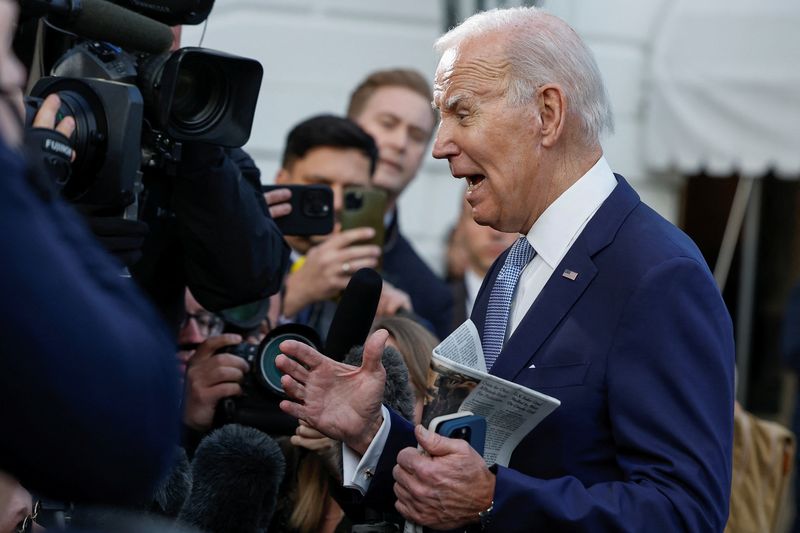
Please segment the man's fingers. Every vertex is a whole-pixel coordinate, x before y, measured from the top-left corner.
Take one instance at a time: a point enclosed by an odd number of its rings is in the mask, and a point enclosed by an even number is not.
[[[288,400],[284,400],[279,403],[280,409],[289,415],[295,418],[300,419],[304,418],[306,411],[305,406],[296,402]]]
[[[410,475],[414,475],[422,461],[431,459],[425,455],[416,447],[407,447],[400,451],[397,456],[397,463],[393,472],[395,475],[395,479],[398,480],[397,475],[403,472],[407,472]]]
[[[281,385],[286,395],[292,399],[301,402],[305,400],[305,387],[300,383],[289,375],[285,374],[280,378]]]
[[[379,329],[369,336],[364,346],[363,359],[361,367],[366,371],[371,372],[377,372],[382,369],[382,365],[381,361],[385,345],[389,335],[388,331],[383,329]]]
[[[279,354],[275,360],[276,367],[284,374],[299,382],[304,383],[308,381],[309,374],[307,369],[302,365],[283,354]]]
[[[332,447],[335,441],[326,437],[320,438],[307,438],[295,435],[290,438],[291,444],[314,451],[320,451],[328,449]]]
[[[267,192],[263,194],[265,200],[268,206],[279,203],[288,202],[291,198],[292,194],[290,188],[279,188]]]
[[[282,342],[279,346],[280,351],[284,354],[283,358],[279,355],[276,359],[276,366],[285,373],[292,371],[296,371],[295,367],[297,362],[311,369],[320,365],[327,358],[309,345],[293,340],[287,340]],[[289,358],[295,359],[286,361]]]
[[[276,219],[286,216],[290,214],[292,210],[291,204],[287,203],[282,203],[280,204],[276,204],[269,207],[269,213],[271,218]]]
[[[423,519],[423,513],[420,508],[419,504],[409,491],[403,486],[398,483],[395,483],[393,488],[397,499],[395,507],[400,514],[405,518],[413,522],[419,523],[419,521]]]
[[[244,371],[240,368],[228,366],[218,366],[210,370],[207,376],[207,384],[213,386],[222,383],[232,382],[239,383],[242,379],[244,375]]]
[[[273,219],[282,217],[287,215],[292,212],[292,207],[289,201],[291,198],[291,190],[287,188],[282,188],[267,192],[263,194],[264,199],[268,206],[270,215]]]
[[[317,430],[312,428],[306,424],[301,423],[296,430],[295,433],[298,436],[309,439],[317,439],[328,438]]]
[[[207,391],[207,397],[211,398],[215,403],[221,399],[232,396],[239,396],[243,392],[240,384],[228,382],[226,383],[221,383],[209,388]]]
[[[249,369],[249,364],[243,358],[227,353],[221,353],[209,362],[220,367],[232,367],[239,370],[243,373],[246,373]]]
[[[226,346],[238,344],[241,342],[241,336],[234,334],[225,334],[209,338],[199,345],[194,354],[190,360],[190,364],[196,364],[211,357],[217,350]]]
[[[328,241],[334,243],[336,247],[344,247],[349,246],[356,242],[370,240],[375,234],[375,229],[368,227],[363,227],[361,228],[356,228],[342,231],[339,233],[332,236]]]
[[[333,265],[334,273],[343,276],[347,276],[342,281],[341,288],[347,287],[346,286],[353,274],[362,268],[375,268],[378,264],[378,257],[370,257],[368,258],[364,258],[345,261]]]
[[[67,116],[62,119],[58,124],[55,129],[58,132],[64,135],[65,137],[70,138],[74,131],[76,126],[75,119],[71,116]],[[74,154],[73,157],[74,160]]]
[[[380,247],[373,245],[354,245],[352,246],[348,246],[340,250],[337,259],[343,261],[350,261],[352,262],[361,259],[375,259],[380,256],[381,251]]]
[[[419,444],[430,456],[435,457],[457,453],[465,453],[470,449],[468,443],[461,439],[457,439],[447,438],[426,429],[421,425],[417,425],[415,429],[415,435]]]
[[[60,99],[57,94],[53,93],[46,97],[33,119],[33,127],[37,127],[51,129],[55,127],[57,113],[60,106]]]

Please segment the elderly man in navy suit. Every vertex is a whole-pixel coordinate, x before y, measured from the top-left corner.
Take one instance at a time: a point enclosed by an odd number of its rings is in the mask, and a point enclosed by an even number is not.
[[[408,520],[440,530],[479,526],[492,531],[722,531],[727,521],[731,478],[734,350],[730,318],[705,262],[689,238],[645,205],[622,177],[611,172],[602,152],[598,136],[613,124],[608,100],[596,63],[585,44],[564,21],[533,8],[515,8],[477,14],[443,36],[436,45],[442,56],[436,73],[434,101],[442,116],[432,155],[448,159],[453,176],[468,180],[467,198],[475,221],[522,237],[491,267],[472,311],[491,373],[557,397],[562,404],[519,444],[508,467],[488,467],[464,441],[444,438],[407,423],[379,403],[384,375],[378,359],[386,334],[378,331],[368,341],[362,367],[354,371],[296,343],[285,342],[281,348],[306,366],[280,355],[284,386],[293,400],[282,402],[282,408],[342,442],[356,464],[345,473],[345,481],[361,487],[369,501],[389,501]],[[428,454],[417,453],[418,443]]]

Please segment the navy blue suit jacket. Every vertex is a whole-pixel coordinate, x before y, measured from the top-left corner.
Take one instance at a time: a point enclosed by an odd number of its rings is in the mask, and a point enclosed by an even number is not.
[[[625,180],[618,176],[618,185],[584,229],[500,353],[491,373],[557,397],[562,404],[518,445],[508,468],[497,467],[491,531],[722,531],[727,520],[731,475],[734,349],[730,317],[700,252],[688,237],[641,202]],[[397,450],[413,442],[410,425],[393,415],[390,437],[377,469],[382,477],[370,489],[386,495]],[[488,272],[471,317],[482,333],[490,290],[505,257],[504,253]],[[579,273],[573,281],[561,275],[565,268]]]

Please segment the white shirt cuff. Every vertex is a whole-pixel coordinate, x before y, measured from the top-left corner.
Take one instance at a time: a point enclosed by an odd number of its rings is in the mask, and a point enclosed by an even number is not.
[[[389,412],[386,407],[382,406],[383,421],[378,431],[363,456],[361,457],[353,450],[344,444],[342,446],[343,472],[343,483],[344,487],[358,490],[363,495],[367,492],[371,480],[374,475],[378,462],[386,443],[391,425]]]

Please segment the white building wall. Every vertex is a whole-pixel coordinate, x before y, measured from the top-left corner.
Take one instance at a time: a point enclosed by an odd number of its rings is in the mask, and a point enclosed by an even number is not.
[[[444,10],[441,0],[224,0],[218,0],[208,21],[202,46],[258,59],[265,69],[252,135],[247,148],[260,166],[264,183],[271,183],[277,170],[286,132],[298,121],[321,112],[344,113],[349,94],[355,84],[373,70],[398,66],[417,68],[432,80],[436,61],[431,44],[442,33]],[[602,143],[613,169],[626,176],[647,202],[672,221],[677,217],[677,182],[650,175],[643,166],[640,147],[648,44],[666,0],[623,1],[545,0],[542,7],[568,21],[586,40],[595,53],[610,93],[616,117],[616,133]],[[429,158],[400,201],[401,227],[434,270],[441,271],[444,238],[458,211],[463,184],[450,176],[446,163]],[[199,45],[203,27],[184,27],[183,45]]]

